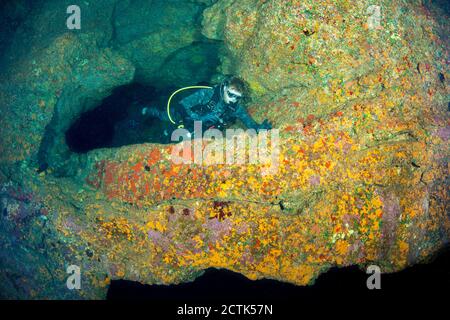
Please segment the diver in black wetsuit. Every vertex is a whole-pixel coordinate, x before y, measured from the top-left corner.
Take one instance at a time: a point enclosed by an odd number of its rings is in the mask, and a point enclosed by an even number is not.
[[[215,128],[222,130],[237,119],[241,120],[247,128],[255,129],[257,132],[261,129],[272,129],[271,125],[266,118],[260,125],[250,116],[246,110],[240,103],[240,101],[246,91],[244,82],[236,77],[231,77],[216,85],[211,89],[199,89],[194,93],[181,100],[180,103],[183,108],[175,108],[174,113],[177,119],[182,119],[185,128],[192,132],[194,125],[194,121],[202,121],[202,125],[204,129]],[[168,114],[154,107],[146,107],[142,109],[142,114],[158,118],[165,121],[169,121]]]

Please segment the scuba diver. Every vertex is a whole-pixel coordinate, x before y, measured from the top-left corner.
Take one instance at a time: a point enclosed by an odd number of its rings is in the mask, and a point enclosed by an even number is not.
[[[194,121],[202,121],[202,127],[207,129],[216,128],[220,130],[224,129],[231,124],[237,119],[241,120],[246,127],[258,131],[262,129],[272,129],[271,123],[266,119],[260,125],[250,116],[240,102],[245,95],[246,97],[247,88],[244,82],[237,77],[233,76],[212,87],[202,86],[194,86],[193,88],[200,88],[190,95],[180,101],[182,108],[172,108],[175,110],[169,110],[170,102],[169,98],[167,113],[155,107],[144,107],[141,112],[145,116],[155,117],[165,121],[170,121],[175,124],[171,117],[171,113],[183,123],[182,127],[193,133]]]

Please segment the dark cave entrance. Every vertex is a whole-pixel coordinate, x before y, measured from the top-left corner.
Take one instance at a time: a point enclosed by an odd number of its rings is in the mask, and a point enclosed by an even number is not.
[[[134,82],[130,84],[118,87],[113,90],[112,94],[103,100],[100,105],[89,111],[82,113],[79,117],[70,127],[65,134],[66,142],[71,151],[78,153],[85,153],[91,150],[99,148],[105,148],[118,147],[126,145],[144,143],[171,143],[170,138],[170,134],[173,128],[170,122],[161,120],[158,118],[142,114],[142,108],[152,106],[156,107],[162,112],[166,112],[166,105],[168,96],[178,88],[166,88],[162,90],[158,90],[153,87]]]

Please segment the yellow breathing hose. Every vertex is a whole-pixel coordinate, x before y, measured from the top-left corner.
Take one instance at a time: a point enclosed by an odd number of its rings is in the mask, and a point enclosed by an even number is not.
[[[176,123],[172,118],[170,114],[170,103],[173,96],[179,92],[188,89],[199,89],[203,88],[208,89],[213,89],[213,87],[207,86],[187,86],[189,87],[184,87],[179,89],[172,93],[168,100],[167,105],[167,113],[170,121],[174,124],[176,124]],[[182,124],[178,126],[178,128],[182,128],[184,127]]]

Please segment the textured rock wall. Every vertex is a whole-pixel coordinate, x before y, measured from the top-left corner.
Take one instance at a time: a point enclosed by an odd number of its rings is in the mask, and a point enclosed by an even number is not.
[[[45,87],[39,90],[42,77],[32,75],[21,96],[14,90],[15,84],[21,84],[34,63],[29,58],[17,63],[17,72],[10,82],[9,91],[2,90],[2,98],[11,106],[2,118],[1,208],[3,213],[1,222],[2,260],[1,284],[11,296],[26,298],[104,297],[110,279],[126,279],[149,283],[177,283],[194,279],[207,267],[227,268],[241,273],[252,279],[266,277],[303,285],[312,284],[318,275],[333,266],[378,264],[384,272],[392,272],[426,259],[450,240],[450,219],[448,212],[448,52],[444,14],[417,1],[381,1],[382,19],[379,28],[371,29],[367,22],[369,1],[242,1],[220,0],[205,11],[202,22],[204,35],[215,41],[224,41],[225,48],[220,55],[222,73],[236,73],[249,82],[254,94],[249,109],[258,121],[268,117],[281,131],[279,171],[272,175],[261,175],[261,165],[175,165],[170,158],[173,147],[147,144],[91,151],[86,156],[71,156],[72,177],[59,177],[50,171],[37,174],[35,166],[24,160],[35,154],[46,125],[51,121],[58,98]],[[104,58],[104,87],[128,81],[137,66],[146,77],[146,72],[133,59],[140,53],[137,39],[127,43],[136,47],[127,54],[127,46],[118,54],[116,49],[87,50],[82,52]],[[82,266],[83,290],[69,293],[64,286],[66,276],[64,267],[71,264]],[[88,82],[95,66],[88,61],[79,79],[63,68],[55,70],[55,79],[70,77],[87,92],[96,84]],[[89,41],[80,36],[61,35],[48,50],[58,49],[67,54],[82,41]],[[37,121],[19,110],[26,100],[33,108]],[[53,99],[49,111],[46,99],[41,107],[38,98]]]

